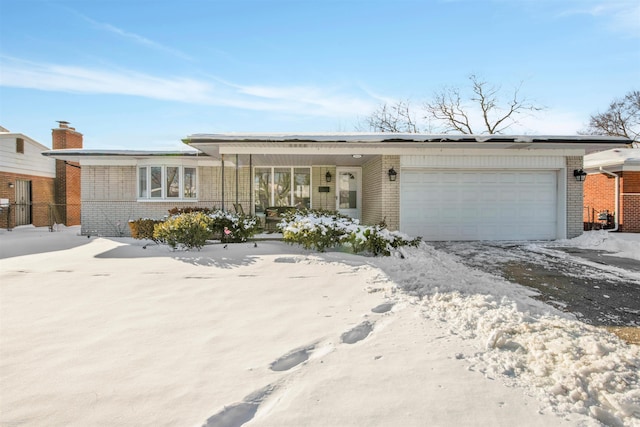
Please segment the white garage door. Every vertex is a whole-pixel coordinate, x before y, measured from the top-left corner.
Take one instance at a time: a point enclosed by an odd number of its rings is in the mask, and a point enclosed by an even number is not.
[[[401,231],[414,236],[422,236],[425,241],[455,240],[544,240],[557,238],[557,180],[555,171],[429,171],[404,169],[401,176]]]

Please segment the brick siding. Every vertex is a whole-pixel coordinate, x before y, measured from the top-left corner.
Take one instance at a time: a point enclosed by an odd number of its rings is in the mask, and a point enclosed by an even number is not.
[[[16,180],[20,180],[31,181],[31,195],[32,199],[31,214],[31,222],[34,226],[41,227],[49,225],[49,206],[55,204],[54,189],[54,178],[50,178],[37,176],[18,174],[6,172],[0,172],[0,198],[8,199],[13,212],[8,216],[9,212],[7,208],[3,208],[0,212],[0,228],[10,228],[15,226],[15,194],[15,188],[10,188],[9,183],[15,184]]]
[[[392,166],[398,171],[400,163],[400,156],[387,155],[375,157],[363,166],[362,223],[368,225],[373,225],[385,222],[389,230],[399,230],[400,208],[400,187],[401,173],[397,174],[397,181],[393,182],[389,181],[388,176],[388,171]]]
[[[597,216],[599,212],[607,211],[611,214],[614,214],[616,210],[615,201],[615,178],[607,174],[600,173],[588,175],[584,183],[584,222],[587,223],[591,221],[598,223]],[[640,232],[640,172],[633,171],[619,172],[620,180],[620,205],[618,215],[619,227],[619,231],[626,232]]]
[[[362,188],[362,224],[369,225],[379,224],[384,218],[382,206],[382,167],[383,162],[381,156],[377,156],[363,165],[362,174],[363,183]]]
[[[621,186],[621,210],[620,231],[627,232],[640,232],[640,171],[626,171],[622,173]]]
[[[63,207],[60,211],[60,222],[69,225],[79,225],[81,221],[81,171],[78,163],[56,160],[55,198],[57,204]],[[52,129],[52,147],[54,150],[61,149],[81,149],[83,146],[83,135],[73,129],[61,124],[60,128]]]
[[[582,218],[583,216],[583,196],[584,182],[577,181],[573,175],[573,170],[583,168],[583,156],[570,156],[566,158],[566,174],[567,190],[566,211],[567,219],[566,228],[567,238],[571,238],[579,236],[583,233],[584,226]]]

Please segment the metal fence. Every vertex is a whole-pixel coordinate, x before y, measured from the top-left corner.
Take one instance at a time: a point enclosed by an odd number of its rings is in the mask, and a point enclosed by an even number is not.
[[[16,227],[26,225],[32,225],[38,227],[48,227],[51,231],[56,224],[71,225],[79,225],[81,214],[81,204],[60,204],[40,203],[36,202],[28,203],[11,203],[0,206],[0,228],[4,228],[10,230]]]

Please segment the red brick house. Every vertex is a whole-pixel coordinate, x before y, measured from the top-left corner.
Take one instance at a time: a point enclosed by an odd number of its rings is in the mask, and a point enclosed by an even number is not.
[[[587,229],[602,227],[624,232],[640,232],[640,148],[619,148],[586,155],[584,159],[584,169],[587,174],[584,185],[584,222]]]
[[[22,133],[11,132],[0,126],[0,228],[10,228],[22,225],[49,226],[55,223],[69,225],[80,225],[80,166],[69,161],[54,160],[41,155],[50,149]],[[83,135],[68,126],[67,122],[61,121],[58,128],[52,129],[52,149],[81,149],[83,144]]]

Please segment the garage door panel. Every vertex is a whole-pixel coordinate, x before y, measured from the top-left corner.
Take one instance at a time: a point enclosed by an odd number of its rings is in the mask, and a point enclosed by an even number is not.
[[[557,216],[557,175],[555,171],[448,171],[406,170],[402,173],[401,206],[401,230],[411,235],[421,236],[426,240],[527,240],[556,238]]]

